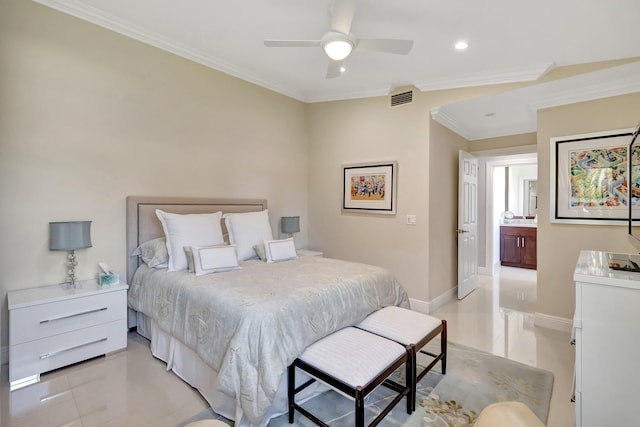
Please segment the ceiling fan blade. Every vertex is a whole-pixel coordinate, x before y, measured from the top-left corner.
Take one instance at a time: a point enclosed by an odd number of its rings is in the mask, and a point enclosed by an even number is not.
[[[339,61],[329,60],[326,77],[328,79],[339,77],[342,75],[341,69],[344,61],[342,60]]]
[[[405,55],[410,52],[414,43],[413,40],[387,39],[358,39],[356,49],[361,50],[375,51],[388,53]]]
[[[333,6],[331,29],[337,32],[348,35],[350,32],[351,25],[354,17],[356,7],[355,0],[336,0]]]
[[[268,47],[316,47],[321,45],[321,40],[264,40],[264,45]]]

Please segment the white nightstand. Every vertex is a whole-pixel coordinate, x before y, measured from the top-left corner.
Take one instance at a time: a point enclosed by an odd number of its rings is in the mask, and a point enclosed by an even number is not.
[[[41,373],[125,348],[127,344],[127,293],[128,285],[124,283],[108,286],[100,286],[95,280],[77,282],[76,288],[70,288],[65,284],[51,285],[8,292],[9,324],[9,369],[10,389],[14,390],[39,381]]]
[[[298,257],[313,256],[323,257],[323,252],[311,250],[303,249],[299,249],[295,252],[297,252]]]

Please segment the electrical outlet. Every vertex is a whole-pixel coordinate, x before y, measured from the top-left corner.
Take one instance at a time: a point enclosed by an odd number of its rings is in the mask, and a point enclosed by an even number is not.
[[[406,218],[406,224],[409,225],[416,225],[416,215],[407,215]]]

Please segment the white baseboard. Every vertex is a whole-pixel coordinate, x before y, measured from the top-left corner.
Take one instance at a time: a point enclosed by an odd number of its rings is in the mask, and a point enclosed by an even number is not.
[[[428,314],[434,311],[443,306],[447,303],[455,299],[457,294],[457,286],[453,288],[440,295],[431,301],[426,301],[410,298],[410,304],[412,309],[416,311]]]
[[[536,312],[534,319],[534,325],[550,329],[558,330],[566,332],[571,332],[573,327],[573,323],[572,319],[564,318]]]

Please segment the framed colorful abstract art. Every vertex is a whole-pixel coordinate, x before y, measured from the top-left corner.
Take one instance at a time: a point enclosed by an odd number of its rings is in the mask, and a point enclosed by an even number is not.
[[[640,189],[632,185],[630,191],[628,183],[629,146],[633,129],[628,129],[564,137],[551,138],[551,164],[550,219],[552,223],[568,223],[613,224],[626,225],[629,212],[629,203],[637,203]],[[637,152],[633,157],[633,162],[640,165]],[[631,193],[636,197],[628,197]]]
[[[383,214],[394,215],[396,212],[397,162],[396,161],[384,162],[342,165],[343,182],[342,212],[348,212]]]

